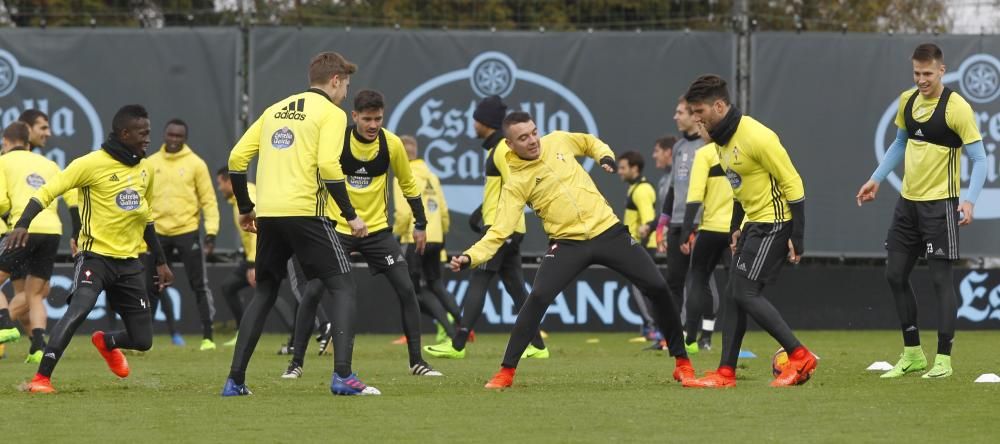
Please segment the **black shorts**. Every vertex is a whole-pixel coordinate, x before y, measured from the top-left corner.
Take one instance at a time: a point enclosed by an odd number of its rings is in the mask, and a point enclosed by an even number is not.
[[[26,248],[9,249],[5,248],[0,255],[0,270],[11,275],[11,279],[18,279],[28,275],[47,280],[53,275],[54,263],[58,249],[61,236],[56,234],[30,234]]]
[[[505,241],[490,260],[480,265],[478,268],[486,271],[497,272],[502,268],[515,266],[522,267],[522,260],[520,250],[520,245],[524,237],[524,233],[514,233]]]
[[[378,274],[386,272],[389,268],[397,264],[406,264],[400,245],[393,236],[390,230],[385,229],[361,238],[337,232],[340,241],[348,253],[357,252],[361,254],[367,263],[371,274]]]
[[[307,279],[318,279],[350,272],[350,264],[348,255],[336,235],[334,228],[336,223],[324,217],[296,216],[287,217],[261,217],[257,219],[257,255],[256,268],[258,281],[274,280],[279,281],[287,276],[288,261],[294,254],[297,258]]]
[[[892,223],[889,229],[885,243],[886,250],[908,253],[929,258],[955,260],[959,259],[959,238],[958,221],[960,217],[958,210],[958,199],[944,199],[929,201],[913,201],[900,197],[895,208]]]
[[[782,267],[787,261],[789,250],[788,244],[792,231],[792,222],[780,223],[760,223],[748,222],[743,228],[733,257],[734,261],[733,272],[757,282],[770,283],[776,279]]]
[[[443,248],[443,244],[439,243],[426,243],[423,254],[417,254],[416,249],[414,244],[402,244],[405,259],[408,264],[411,276],[421,276],[425,281],[430,282],[440,280],[442,275],[441,252]]]
[[[139,258],[119,259],[111,258],[87,252],[76,255],[73,282],[70,292],[70,297],[82,288],[88,287],[97,293],[104,291],[106,295],[108,306],[118,314],[124,316],[131,313],[148,312],[150,308],[145,275],[145,267]]]

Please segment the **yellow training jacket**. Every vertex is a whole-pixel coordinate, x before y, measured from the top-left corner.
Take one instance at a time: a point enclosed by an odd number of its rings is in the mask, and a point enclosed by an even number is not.
[[[498,145],[488,151],[485,167],[485,180],[482,209],[483,222],[486,227],[492,226],[495,220],[497,207],[503,186],[509,179],[510,170],[506,158],[510,150],[505,139],[500,139]],[[515,229],[516,233],[526,233],[526,228],[523,213]]]
[[[588,174],[574,157],[586,155],[599,162],[604,156],[614,158],[615,154],[608,145],[590,134],[572,133],[557,131],[542,137],[540,158],[533,160],[522,160],[512,150],[505,155],[510,169],[510,179],[504,183],[498,204],[495,222],[481,240],[465,251],[474,266],[488,261],[502,244],[515,230],[522,217],[525,204],[529,205],[542,221],[544,230],[550,239],[583,240],[594,238],[620,222],[611,208]]]
[[[433,174],[422,159],[410,160],[410,165],[417,188],[420,192],[427,221],[426,233],[428,242],[435,243],[443,243],[445,234],[449,231],[450,221],[447,203],[438,177]],[[394,184],[394,220],[393,233],[400,237],[400,242],[405,244],[413,243],[413,218],[412,211],[397,180]]]
[[[244,249],[246,261],[254,264],[256,256],[256,234],[245,231],[239,226],[239,210],[235,195],[226,200],[231,205],[233,212],[233,219],[235,228],[239,234],[242,245]],[[251,201],[256,202],[256,187],[254,183],[248,182],[248,193]]]
[[[327,214],[325,206],[327,201],[326,182],[341,182],[345,179],[340,162],[347,122],[346,113],[336,105],[321,90],[312,89],[290,96],[270,106],[248,129],[230,153],[229,172],[246,173],[252,159],[257,156],[256,183],[259,191],[254,213],[259,217],[322,216]]]
[[[206,235],[217,235],[220,221],[219,211],[211,176],[206,163],[185,144],[178,153],[168,153],[163,145],[159,151],[148,157],[149,164],[154,170],[157,180],[153,189],[153,214],[157,234],[164,236],[174,236],[198,231],[201,214],[204,218]]]
[[[805,198],[802,180],[777,136],[773,131],[749,116],[742,116],[737,129],[727,144],[717,145],[721,165],[733,189],[735,198],[741,203],[746,214],[746,220],[750,222],[773,223],[790,221],[792,216],[788,206],[788,202],[796,202]]]
[[[639,228],[643,225],[648,225],[656,216],[655,210],[656,192],[652,185],[647,181],[645,177],[641,177],[637,182],[631,184],[627,191],[626,208],[624,213],[623,222],[628,229],[631,236],[641,243],[641,238],[639,234]],[[656,248],[656,239],[655,235],[649,235],[647,241],[646,248]]]
[[[5,179],[0,185],[0,214],[10,213],[9,218],[11,225],[15,224],[20,218],[25,208],[38,189],[53,179],[60,171],[58,165],[45,157],[27,150],[13,150],[0,157],[0,168]],[[62,225],[58,212],[58,204],[53,200],[32,221],[27,232],[35,234],[62,234]]]
[[[692,166],[687,197],[687,203],[701,202],[703,211],[701,223],[697,228],[702,231],[729,233],[733,208],[733,191],[719,162],[717,148],[713,142],[696,151]]]
[[[389,228],[388,209],[389,188],[388,173],[390,169],[407,197],[419,197],[420,193],[413,176],[407,154],[399,137],[387,130],[382,128],[387,152],[381,155],[388,156],[387,166],[384,161],[384,157],[380,157],[381,143],[378,137],[369,143],[359,140],[353,131],[349,137],[350,152],[343,151],[341,155],[341,164],[347,179],[348,194],[357,214],[367,225],[369,232],[375,232]],[[353,232],[332,197],[327,197],[327,217],[337,222],[335,229],[340,233],[349,235]],[[360,162],[360,171],[349,171],[344,158],[349,155]],[[385,171],[375,171],[374,168],[385,168]]]
[[[47,207],[59,196],[75,188],[80,188],[80,210],[82,226],[78,241],[80,250],[114,258],[137,258],[139,253],[147,249],[143,237],[145,226],[153,221],[149,203],[152,194],[153,172],[146,159],[142,159],[136,166],[129,166],[117,161],[101,148],[74,160],[68,167],[39,189],[34,196],[43,207]]]

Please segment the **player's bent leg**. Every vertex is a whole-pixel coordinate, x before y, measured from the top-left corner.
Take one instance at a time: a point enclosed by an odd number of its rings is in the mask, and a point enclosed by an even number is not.
[[[519,248],[515,253],[508,253],[503,262],[499,271],[499,275],[504,287],[510,295],[514,303],[514,308],[515,312],[519,312],[525,301],[527,300],[528,294],[525,288],[525,281]],[[531,347],[538,350],[545,350],[546,346],[540,332],[531,339]],[[548,356],[548,352],[538,354],[533,354],[535,357]]]
[[[424,362],[421,355],[420,340],[420,311],[413,285],[409,277],[408,269],[405,262],[401,263],[397,262],[389,267],[384,273],[396,293],[400,304],[404,333],[406,335],[409,358],[409,364],[411,368],[416,364]]]
[[[919,330],[917,324],[917,306],[915,294],[910,282],[910,276],[918,258],[916,253],[890,250],[887,253],[886,278],[893,296],[897,313],[899,318],[904,342],[904,349],[894,367],[881,375],[881,378],[890,379],[925,370],[927,366],[927,361],[920,344]]]
[[[230,376],[235,386],[245,386],[245,371],[262,332],[267,317],[277,298],[280,281],[267,274],[259,273],[258,278],[258,284],[254,296],[247,307],[240,327],[231,365]]]
[[[87,316],[96,304],[99,294],[102,289],[100,285],[78,287],[71,293],[69,305],[63,316],[56,324],[52,330],[50,339],[45,349],[35,377],[27,386],[28,391],[40,393],[47,393],[54,392],[50,379],[58,362],[79,326],[86,320]]]
[[[931,370],[924,374],[923,378],[931,379],[944,378],[952,375],[951,356],[952,346],[955,335],[955,328],[958,305],[958,297],[954,291],[952,261],[944,259],[929,259],[928,264],[935,292],[939,302],[939,319],[938,346],[934,364]]]
[[[25,287],[25,294],[28,301],[28,305],[29,309],[28,314],[32,327],[31,332],[31,346],[29,352],[32,355],[38,355],[38,362],[40,362],[41,356],[41,352],[45,347],[45,341],[44,337],[46,324],[48,319],[46,308],[44,301],[47,295],[48,289],[48,278],[30,275],[26,278]]]

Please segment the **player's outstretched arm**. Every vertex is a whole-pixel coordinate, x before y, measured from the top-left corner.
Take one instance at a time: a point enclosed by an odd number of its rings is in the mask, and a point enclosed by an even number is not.
[[[462,254],[470,259],[467,263],[459,261],[458,265],[466,267],[482,264],[492,258],[507,238],[511,236],[515,230],[526,205],[526,192],[522,189],[523,185],[513,181],[505,183],[501,191],[494,223],[480,240]]]
[[[886,152],[875,171],[867,182],[862,186],[857,194],[856,198],[858,206],[874,200],[876,196],[881,182],[897,167],[904,157],[905,149],[908,136],[905,130],[901,129],[897,129],[897,134],[895,139]]]

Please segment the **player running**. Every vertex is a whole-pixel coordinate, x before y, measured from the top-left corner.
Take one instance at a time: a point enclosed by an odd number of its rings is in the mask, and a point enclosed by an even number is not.
[[[399,182],[413,215],[413,228],[414,248],[419,253],[423,252],[426,240],[426,218],[420,192],[409,166],[409,160],[402,143],[396,135],[382,128],[385,104],[382,94],[372,90],[361,90],[355,97],[351,115],[354,125],[346,128],[339,160],[347,179],[350,201],[358,205],[359,216],[369,225],[366,237],[353,234],[343,217],[331,206],[326,213],[337,222],[335,229],[338,238],[346,253],[358,252],[366,259],[370,273],[384,275],[395,291],[400,303],[403,327],[407,340],[410,374],[418,376],[442,376],[422,358],[420,343],[420,311],[416,295],[400,245],[393,236],[388,219],[389,174],[390,170]],[[292,359],[283,377],[294,378],[301,376],[308,339],[315,313],[323,293],[319,291],[307,291],[300,303],[296,318],[296,328]],[[300,257],[303,267],[306,262]]]
[[[720,163],[733,189],[735,200],[733,221],[747,220],[742,226],[731,226],[734,255],[727,299],[723,304],[723,344],[720,365],[717,371],[704,377],[683,382],[685,387],[721,388],[736,386],[735,370],[741,344],[746,332],[748,315],[789,351],[790,364],[770,385],[777,387],[802,384],[808,381],[816,367],[816,358],[799,341],[775,307],[763,295],[764,288],[776,279],[785,261],[799,263],[804,247],[804,190],[801,179],[775,133],[730,104],[726,81],[715,75],[703,75],[694,81],[684,97],[697,121],[702,124],[718,147]]]
[[[986,153],[973,109],[958,93],[944,86],[942,80],[946,69],[941,48],[928,43],[917,46],[912,55],[913,76],[916,87],[901,93],[895,123],[898,128],[896,138],[868,182],[863,185],[856,196],[858,205],[874,200],[880,184],[905,157],[901,196],[897,202],[885,244],[887,250],[886,277],[894,298],[903,336],[904,350],[893,369],[883,374],[881,378],[897,378],[907,374],[926,370],[928,363],[921,347],[917,319],[917,303],[910,276],[919,257],[926,256],[930,276],[940,305],[937,354],[933,366],[922,378],[944,378],[952,375],[951,354],[958,308],[953,277],[953,263],[959,259],[959,227],[972,224],[975,204],[985,182],[987,170]],[[964,199],[960,199],[960,156],[963,146],[972,164],[969,186]]]
[[[29,249],[35,235],[29,235],[29,226],[60,195],[75,188],[80,188],[82,225],[72,287],[67,310],[54,327],[37,372],[25,389],[35,393],[53,393],[51,375],[72,337],[94,307],[102,291],[106,293],[109,307],[120,315],[126,330],[106,333],[98,330],[90,339],[114,374],[122,378],[129,376],[129,366],[120,349],[148,350],[152,343],[152,319],[144,281],[143,266],[138,257],[144,242],[155,257],[162,286],[169,285],[174,279],[157,240],[149,204],[155,175],[144,158],[150,139],[150,122],[146,111],[141,105],[127,105],[118,110],[112,121],[112,133],[99,149],[78,158],[39,189],[27,204],[6,241],[6,249]]]
[[[258,233],[255,296],[246,308],[239,330],[229,376],[222,391],[222,396],[242,396],[251,394],[245,383],[246,369],[262,332],[266,318],[278,296],[279,284],[287,273],[287,262],[293,255],[298,258],[307,278],[320,280],[334,298],[334,369],[329,390],[335,395],[379,395],[378,390],[363,383],[352,371],[351,358],[353,353],[355,305],[355,292],[347,253],[334,231],[335,222],[328,218],[328,198],[332,197],[354,236],[365,237],[368,233],[367,225],[356,213],[348,194],[340,159],[347,127],[347,116],[338,105],[346,96],[351,76],[358,67],[334,52],[323,52],[311,59],[308,73],[310,88],[271,105],[245,133],[232,151],[229,159],[230,179],[240,212],[239,221],[242,229]],[[257,157],[257,203],[250,199],[247,183],[247,170],[253,157]]]
[[[592,135],[557,131],[540,138],[530,115],[524,112],[512,112],[503,121],[503,130],[510,149],[504,156],[510,167],[509,179],[504,183],[496,210],[496,220],[484,237],[461,255],[453,257],[450,265],[453,271],[487,262],[495,254],[517,227],[526,204],[540,217],[551,242],[539,268],[530,295],[519,313],[500,369],[485,386],[492,389],[510,387],[519,361],[532,338],[538,334],[539,323],[556,296],[581,272],[593,264],[603,265],[622,274],[652,298],[659,318],[658,323],[668,336],[670,355],[677,358],[673,377],[679,381],[694,378],[694,371],[684,349],[680,320],[664,279],[643,247],[630,236],[591,179],[574,157],[586,155],[597,161],[606,172],[613,173],[615,167],[614,152],[604,143]]]

